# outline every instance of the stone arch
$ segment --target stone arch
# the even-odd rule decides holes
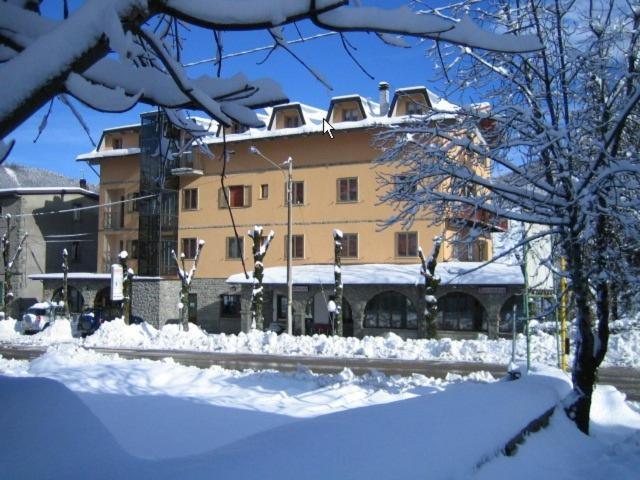
[[[394,290],[386,290],[375,295],[368,300],[365,307],[364,318],[364,328],[370,328],[397,329],[417,329],[417,311],[413,301],[406,295]]]
[[[499,328],[499,333],[506,333],[511,332],[513,327],[512,323],[513,319],[513,307],[516,306],[516,332],[523,332],[525,320],[524,318],[523,297],[521,294],[513,294],[501,306],[499,318],[500,319]]]
[[[67,296],[69,304],[69,309],[70,313],[77,313],[82,312],[84,305],[85,301],[83,296],[81,292],[75,287],[71,285],[67,285]],[[62,293],[63,287],[59,286],[53,293],[51,298],[52,302],[58,302],[62,300]]]
[[[456,291],[450,292],[438,298],[438,313],[437,322],[439,330],[462,331],[469,331],[488,332],[488,320],[487,309],[477,297],[467,292]]]
[[[105,312],[107,317],[114,318],[120,315],[120,307],[119,303],[113,302],[111,299],[111,290],[110,285],[99,290],[96,294],[94,301],[94,308],[101,309]]]
[[[331,331],[328,312],[326,304],[328,300],[334,298],[333,293],[329,294],[319,290],[313,295],[307,296],[305,304],[305,322],[306,320],[305,330],[307,334],[320,333],[324,333],[331,334]],[[351,305],[343,294],[343,332],[344,336],[353,336],[353,313]]]

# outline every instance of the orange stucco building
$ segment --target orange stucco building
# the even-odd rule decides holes
[[[287,210],[285,160],[293,159],[292,226],[295,328],[298,333],[325,332],[327,323],[326,303],[334,288],[330,276],[308,278],[308,267],[333,264],[333,229],[340,229],[344,234],[342,263],[345,269],[367,266],[372,278],[356,287],[345,283],[345,326],[348,334],[361,335],[391,330],[406,336],[421,336],[414,320],[421,308],[421,296],[413,281],[405,279],[397,282],[382,272],[394,265],[409,270],[417,265],[417,246],[429,253],[434,236],[451,237],[446,218],[436,228],[420,218],[406,231],[400,225],[382,226],[393,213],[391,205],[380,204],[378,175],[385,171],[372,162],[382,153],[374,147],[374,136],[384,128],[425,113],[427,109],[451,106],[422,87],[399,89],[390,98],[386,84],[381,84],[380,103],[355,95],[333,98],[326,111],[294,102],[265,110],[263,129],[245,129],[237,125],[223,136],[219,126],[198,118],[196,122],[209,131],[197,145],[185,143],[186,133],[166,125],[164,117],[154,113],[142,115],[142,123],[105,130],[96,150],[77,158],[100,166],[100,202],[106,205],[100,212],[98,271],[107,272],[123,249],[129,252],[131,267],[142,277],[134,290],[134,311],[139,304],[142,316],[157,316],[160,323],[177,318],[177,283],[171,249],[184,254],[188,265],[200,240],[205,242],[190,296],[192,320],[210,331],[234,332],[250,328],[248,309],[249,286],[238,273],[253,269],[249,231],[257,224],[276,234],[264,261],[272,282],[266,293],[265,324],[282,322],[283,285],[276,274],[286,263]],[[482,277],[475,286],[465,282],[443,286],[442,294],[453,296],[442,302],[456,307],[457,319],[441,313],[443,331],[486,332],[509,296],[519,288],[516,273],[487,282]],[[463,251],[445,241],[438,261],[450,266],[487,260],[492,249],[489,237],[466,246]],[[323,133],[323,118],[333,126],[332,136]],[[241,241],[234,236],[230,211]],[[406,172],[388,172],[402,180]],[[387,283],[374,279],[377,270]],[[225,173],[224,192],[220,178],[224,167]],[[467,312],[459,310],[462,301]]]

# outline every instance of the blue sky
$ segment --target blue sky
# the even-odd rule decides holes
[[[372,80],[357,67],[344,51],[338,35],[296,45],[292,48],[328,80],[334,90],[329,90],[309,74],[305,68],[284,51],[276,51],[265,63],[258,65],[265,57],[266,51],[224,61],[222,73],[227,76],[242,71],[250,78],[271,77],[279,82],[290,99],[326,109],[332,96],[354,93],[378,99],[378,81],[387,81],[395,88],[417,85],[426,85],[437,92],[443,85],[437,81],[431,61],[424,56],[429,43],[405,49],[386,46],[374,35],[358,33],[348,35],[349,40],[358,49],[355,56],[376,79]],[[99,179],[85,164],[74,161],[77,155],[94,149],[91,142],[79,123],[64,104],[55,99],[47,127],[37,142],[33,143],[46,108],[36,114],[10,135],[18,141],[7,163],[18,163],[49,169],[76,178],[83,176],[93,183]],[[93,111],[75,102],[90,130],[92,138],[97,142],[104,128],[138,122],[140,112],[150,110],[148,105],[140,105],[128,112],[120,114],[108,114]],[[195,28],[186,33],[188,46],[183,57],[186,62],[214,56],[213,38],[210,32]],[[224,34],[225,53],[232,53],[270,44],[270,39],[265,32],[235,33]],[[216,74],[211,63],[188,69],[191,75]],[[303,22],[298,25],[305,36],[321,32],[308,22]],[[399,0],[373,1],[387,8],[407,3]],[[288,39],[298,38],[294,28],[288,25],[285,30]],[[45,3],[45,7],[51,4],[61,10],[58,2]]]

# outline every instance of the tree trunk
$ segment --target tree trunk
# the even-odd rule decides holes
[[[69,271],[68,262],[68,253],[65,247],[62,254],[63,258],[63,265],[62,263],[63,271],[63,283],[61,295],[61,298],[63,302],[65,318],[70,318],[70,312],[68,294],[68,269]]]
[[[436,293],[440,280],[436,277],[435,272],[437,264],[437,257],[438,257],[442,241],[441,237],[435,237],[433,240],[433,246],[430,258],[427,261],[421,248],[418,251],[421,262],[421,273],[424,279],[424,292],[425,308],[421,327],[419,331],[424,333],[427,338],[437,338],[437,313],[438,311]]]
[[[333,231],[334,241],[334,280],[335,312],[334,314],[335,330],[332,334],[342,337],[343,335],[343,317],[342,313],[343,291],[343,285],[341,277],[341,267],[342,243],[343,235],[341,231],[337,229]]]
[[[273,231],[270,232],[266,239],[262,236],[263,226],[254,226],[253,230],[248,232],[248,236],[253,240],[253,245],[252,250],[254,261],[254,265],[253,282],[251,310],[252,314],[252,326],[261,331],[264,331],[264,317],[263,313],[264,297],[263,281],[264,275],[264,266],[263,261],[274,235]]]

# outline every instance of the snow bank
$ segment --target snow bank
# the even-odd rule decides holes
[[[262,332],[254,330],[248,333],[230,334],[209,334],[192,324],[188,332],[184,332],[179,325],[171,324],[158,329],[146,323],[126,326],[121,318],[103,324],[98,331],[85,339],[72,338],[67,323],[58,322],[48,329],[33,336],[24,336],[17,332],[19,323],[12,320],[0,321],[0,341],[26,345],[50,345],[54,343],[66,342],[93,347],[181,350],[210,352],[339,357],[388,358],[414,360],[461,361],[509,364],[511,357],[511,339],[489,339],[484,335],[479,335],[478,339],[455,340],[450,338],[434,339],[404,339],[393,333],[375,337],[347,338],[322,335],[302,336],[279,335],[272,331]],[[627,322],[627,328],[619,328],[618,333],[610,336],[609,349],[603,366],[623,366],[640,367],[640,329]],[[538,328],[531,336],[531,362],[553,366],[557,365],[557,345],[555,336]],[[526,337],[520,333],[517,337],[516,362],[524,362],[526,358]]]

